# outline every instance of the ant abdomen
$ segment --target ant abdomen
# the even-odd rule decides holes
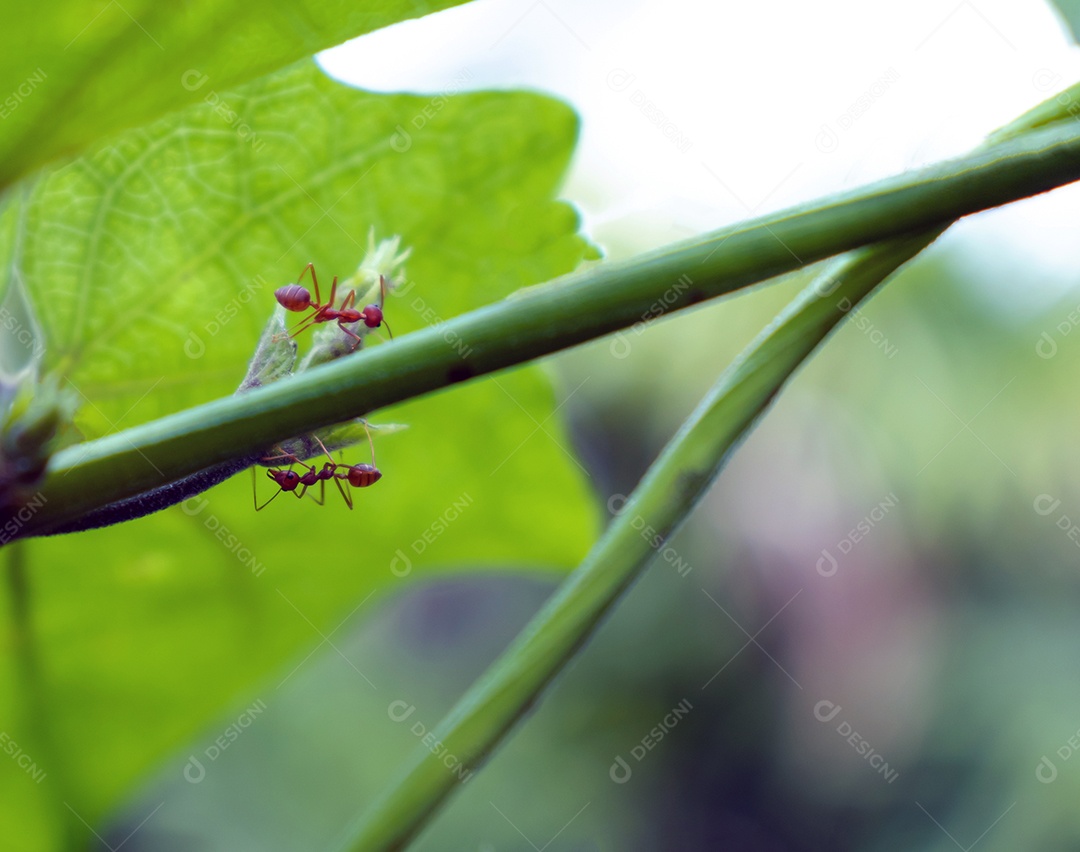
[[[280,305],[289,311],[300,312],[312,307],[311,296],[308,290],[299,284],[289,284],[276,289],[274,295]]]
[[[380,479],[383,474],[373,464],[357,464],[348,468],[347,474],[347,478],[351,486],[356,487],[368,487],[372,485]]]

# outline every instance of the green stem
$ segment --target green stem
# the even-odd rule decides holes
[[[64,848],[82,848],[89,839],[89,832],[65,803],[79,801],[71,781],[67,757],[56,741],[53,709],[56,703],[50,701],[39,651],[38,639],[32,617],[33,605],[27,561],[28,548],[25,542],[16,541],[9,549],[4,567],[4,576],[10,607],[10,649],[14,665],[14,677],[25,711],[25,729],[30,736],[22,745],[32,750],[34,761],[46,770],[45,787],[54,815],[52,823],[56,843]]]
[[[40,494],[45,503],[22,528],[28,536],[73,520],[90,511],[225,461],[254,454],[277,442],[481,375],[512,366],[700,302],[862,245],[926,230],[976,211],[1035,194],[1080,179],[1080,129],[1069,123],[1041,129],[966,157],[883,181],[853,192],[764,217],[622,262],[601,264],[425,330],[250,393],[213,402],[62,451],[54,457]]]
[[[787,380],[840,321],[881,282],[936,239],[943,226],[910,237],[869,246],[838,260],[778,316],[728,369],[656,461],[588,557],[503,654],[470,689],[433,733],[436,739],[469,768],[484,760],[595,628],[598,622],[681,524],[720,471],[736,444],[752,427]],[[410,840],[454,790],[457,781],[429,751],[421,750],[402,775],[345,834],[341,850],[400,849]],[[1080,84],[1024,114],[991,136],[984,147],[998,144],[1030,130],[1068,118],[1068,108],[1080,91]]]
[[[842,259],[801,293],[729,368],[659,456],[593,550],[504,653],[472,687],[437,728],[433,737],[468,768],[480,764],[583,642],[626,587],[641,573],[694,507],[719,472],[732,450],[799,366],[843,318],[889,274],[932,242],[938,231],[862,249]],[[340,850],[378,850],[402,848],[458,784],[458,777],[428,750],[421,750],[407,770],[347,833]]]

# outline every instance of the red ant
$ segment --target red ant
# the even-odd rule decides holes
[[[380,275],[381,304],[369,304],[360,311],[352,307],[357,291],[351,290],[344,300],[340,309],[333,308],[338,280],[334,275],[329,300],[320,305],[321,296],[313,263],[309,262],[298,277],[298,282],[275,289],[275,297],[281,306],[290,311],[301,312],[313,307],[314,313],[301,322],[289,336],[294,337],[314,324],[335,321],[344,333],[354,339],[353,350],[362,343],[362,338],[346,326],[361,321],[369,328],[374,329],[384,324],[382,305],[386,302],[386,281],[384,276]],[[309,270],[315,291],[314,302],[309,291],[298,283]],[[387,331],[392,339],[392,332],[387,324]]]
[[[311,486],[320,483],[320,497],[315,501],[322,506],[325,501],[325,482],[332,479],[350,510],[354,509],[351,494],[342,486],[341,481],[347,481],[351,487],[368,487],[375,484],[383,475],[374,464],[374,448],[369,430],[368,439],[372,454],[372,464],[349,465],[334,462],[329,452],[317,436],[312,436],[329,459],[319,471],[312,465],[303,464],[294,454],[286,453],[264,458],[262,462],[289,461],[289,469],[269,468],[266,473],[279,487],[278,491],[260,506],[257,502],[254,486],[255,480],[253,467],[253,494],[255,510],[259,512],[283,492],[291,492],[300,500]],[[291,469],[292,464],[302,464],[308,470],[300,475]],[[339,468],[346,468],[345,473],[337,472]]]
[[[271,468],[267,470],[268,477],[275,481],[280,488],[274,495],[261,505],[255,503],[255,511],[261,511],[280,494],[284,492],[291,492],[298,498],[302,498],[310,487],[317,482],[322,482],[324,488],[326,479],[333,478],[336,467],[332,462],[326,462],[321,470],[317,471],[314,466],[307,466],[307,471],[300,475],[290,468],[286,469]],[[289,461],[290,465],[300,461],[293,455],[283,455],[277,458]],[[324,492],[317,501],[321,506],[324,502]],[[351,499],[343,493],[347,503],[351,506]]]

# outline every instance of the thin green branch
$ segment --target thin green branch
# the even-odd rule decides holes
[[[599,264],[501,302],[246,395],[219,400],[63,451],[54,456],[41,491],[41,508],[22,526],[22,534],[33,534],[69,522],[93,510],[226,461],[255,454],[277,442],[475,377],[527,361],[732,291],[856,247],[942,225],[967,214],[1041,192],[1080,179],[1080,127],[1071,123],[1042,129],[963,158],[889,179],[859,190],[760,218],[623,262]]]
[[[855,305],[897,268],[932,242],[938,231],[863,249],[843,258],[801,293],[728,369],[654,463],[586,559],[526,627],[518,638],[471,688],[434,732],[434,737],[467,768],[479,765],[593,630],[622,592],[649,564],[712,483],[732,451],[798,367]],[[349,829],[339,849],[365,851],[402,848],[459,783],[459,776],[451,771],[430,750],[421,750],[404,774],[371,807],[365,817]]]

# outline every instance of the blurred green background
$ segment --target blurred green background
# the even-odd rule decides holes
[[[961,222],[866,305],[799,374],[738,452],[706,500],[514,733],[425,830],[417,850],[748,849],[1073,849],[1080,845],[1080,687],[1076,609],[1080,506],[1075,435],[1080,327],[1080,263],[1075,252],[1075,189]],[[87,817],[103,850],[323,850],[375,794],[546,598],[719,372],[808,280],[804,273],[625,335],[546,360],[555,396],[534,367],[383,414],[411,427],[377,443],[385,478],[354,513],[282,499],[255,517],[246,474],[207,494],[209,512],[176,509],[125,528],[8,549],[8,577],[30,575],[32,617],[9,583],[1,740],[2,848],[62,848],[59,812],[80,832]],[[145,322],[119,322],[110,303],[88,300],[105,334],[99,360],[78,360],[79,334],[65,339],[84,267],[43,249],[36,261],[47,313],[100,410],[83,406],[82,426],[97,433],[232,391],[267,311],[253,303],[196,365],[182,346],[238,288],[273,283],[312,256],[338,270],[351,268],[369,223],[421,247],[408,266],[417,286],[387,313],[399,335],[429,322],[413,299],[448,317],[573,267],[584,253],[573,213],[551,201],[578,134],[572,111],[549,99],[503,93],[448,97],[463,89],[525,85],[561,93],[582,117],[581,141],[562,193],[584,214],[584,230],[614,258],[958,152],[1075,76],[1077,58],[1045,4],[986,0],[951,11],[927,0],[902,10],[851,3],[722,5],[638,2],[469,4],[497,11],[489,29],[440,15],[427,44],[455,46],[464,56],[432,57],[416,30],[403,28],[408,52],[373,39],[353,48],[394,89],[428,92],[381,99],[333,88],[306,68],[267,82],[243,107],[260,117],[270,153],[251,157],[210,109],[195,114],[220,151],[194,160],[213,189],[217,156],[233,156],[270,198],[293,194],[276,231],[242,232],[209,262],[183,254],[239,220],[231,195],[213,219],[177,225],[165,244],[141,235],[150,271],[125,261],[128,240],[111,245],[93,274],[100,293],[136,300],[157,280],[163,301]],[[298,191],[323,164],[422,115],[442,97],[450,105],[417,141],[427,160],[379,151],[383,168],[337,209],[355,245],[319,215],[353,191],[368,164],[362,157],[313,195]],[[88,156],[87,176],[127,174],[126,162],[160,140],[139,134]],[[256,582],[207,521],[212,516],[255,552],[274,582]],[[395,571],[435,518],[446,523],[407,580]],[[167,189],[183,195],[189,162],[169,148]],[[41,205],[71,215],[70,185],[59,184]],[[14,203],[0,217],[0,246],[15,240]],[[881,79],[889,83],[870,111],[851,109]],[[28,623],[46,639],[45,655],[34,654]],[[121,228],[159,221],[118,213]],[[833,130],[839,149],[821,148],[822,127]],[[460,521],[443,516],[468,492]],[[164,340],[154,359],[131,356]],[[158,198],[135,181],[136,200]],[[44,832],[19,835],[18,819]],[[427,61],[442,82],[421,79]]]
[[[415,846],[420,849],[951,849],[1072,848],[1080,840],[1080,760],[1071,761],[1080,719],[1077,534],[1065,519],[1080,521],[1075,425],[1078,337],[1057,330],[1077,304],[1067,300],[1018,323],[983,304],[956,239],[948,235],[894,280],[805,368],[743,447],[686,528],[670,543],[676,553],[658,559],[503,749],[471,779]],[[554,580],[530,574],[484,579],[460,573],[399,596],[375,617],[343,628],[333,642],[366,676],[325,646],[276,693],[273,708],[249,717],[244,733],[211,761],[206,750],[277,684],[252,694],[158,775],[118,821],[108,840],[120,841],[157,805],[154,817],[127,842],[138,849],[322,849],[365,797],[379,785],[554,588]],[[799,287],[804,275],[647,328],[624,359],[613,357],[608,339],[552,360],[576,447],[588,470],[598,506],[630,490],[641,471],[723,366]],[[193,785],[182,774],[192,755],[207,765],[204,779]],[[610,240],[613,256],[630,250]]]

